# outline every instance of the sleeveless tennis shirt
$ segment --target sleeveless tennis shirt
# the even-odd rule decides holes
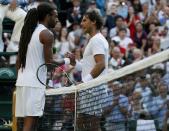
[[[38,24],[38,25],[33,33],[29,44],[28,47],[26,58],[26,64],[24,69],[22,71],[21,67],[18,72],[18,77],[16,82],[16,86],[36,87],[41,88],[45,88],[38,80],[36,74],[38,68],[41,64],[45,63],[44,56],[43,45],[40,41],[39,36],[40,36],[40,32],[46,29],[47,29],[44,25],[40,24]],[[44,68],[40,73],[40,79],[44,82],[46,81],[47,75],[46,69]]]

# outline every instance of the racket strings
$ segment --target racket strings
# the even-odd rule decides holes
[[[36,75],[37,75],[37,78],[39,82],[47,87],[52,88],[53,85],[51,86],[46,83],[48,82],[42,82],[42,80],[40,78],[40,74],[39,74],[42,68],[43,69],[45,66],[47,69],[47,74],[50,79],[48,80],[51,80],[53,83],[53,81],[57,81],[58,80],[59,82],[59,78],[60,76],[64,76],[69,80],[66,82],[70,82],[70,84],[75,85],[77,84],[70,78],[68,73],[64,70],[62,66],[59,66],[55,64],[49,63],[45,64],[43,64],[38,67]],[[64,83],[65,85],[68,83]]]

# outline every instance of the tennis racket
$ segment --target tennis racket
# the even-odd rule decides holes
[[[49,63],[45,64],[47,63],[40,65],[38,68],[36,73],[38,81],[43,85],[49,88],[54,88],[66,86],[69,86],[75,83],[72,79],[71,81],[71,79],[66,71],[68,70],[68,66],[67,68],[66,65],[63,65],[59,66],[55,64],[51,63]],[[46,76],[47,80],[44,80],[44,77],[41,76],[42,72],[43,72],[45,71],[47,72]]]

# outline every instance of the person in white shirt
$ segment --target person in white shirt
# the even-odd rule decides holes
[[[12,37],[11,35],[11,40],[7,48],[7,51],[10,52],[17,52],[18,50],[18,45],[20,37],[21,31],[24,21],[25,15],[26,17],[26,12],[18,6],[22,4],[26,4],[31,0],[0,0],[0,52],[3,52],[4,48],[4,44],[2,40],[2,34],[3,28],[2,23],[4,18],[6,17],[14,21],[15,23],[13,30]]]
[[[102,25],[101,21],[97,21],[98,17],[96,20],[93,18],[92,19],[92,15],[98,15],[93,11],[94,12],[90,11],[92,12],[87,13],[84,16],[81,23],[82,28],[85,33],[89,33],[89,34],[91,37],[86,47],[83,55],[82,74],[82,78],[83,82],[86,82],[101,75],[101,74],[105,74],[107,72],[108,64],[108,57],[109,49],[107,40],[104,37],[100,32],[100,27],[101,29]]]
[[[168,45],[169,41],[169,31],[167,30],[169,30],[167,26],[163,27],[163,30],[161,31],[160,44],[160,49],[164,50],[168,48],[169,48],[169,43]]]
[[[89,41],[85,48],[83,55],[82,63],[81,64],[77,63],[76,65],[81,65],[82,67],[82,81],[86,83],[87,82],[91,80],[107,73],[108,71],[108,64],[109,48],[108,43],[104,36],[102,35],[100,31],[103,24],[102,18],[101,17],[97,11],[98,10],[88,10],[84,15],[81,24],[82,30],[83,28],[84,33],[88,33],[90,36]],[[105,88],[105,86],[98,86],[98,87],[83,91],[79,93],[80,104],[78,108],[78,113],[80,113],[79,118],[79,119],[83,119],[84,123],[83,124],[87,126],[92,125],[92,126],[88,127],[88,131],[96,131],[100,130],[98,116],[101,115],[101,111],[103,106],[103,101],[106,93]],[[97,123],[94,127],[92,127],[93,125],[92,122]],[[86,99],[81,98],[85,95]],[[96,97],[97,95],[97,101],[95,101]],[[84,128],[83,126],[79,129]],[[84,108],[85,104],[87,106]],[[87,115],[88,117],[83,117]],[[87,101],[91,101],[90,103]],[[86,98],[89,97],[89,99]]]
[[[49,63],[54,62],[52,56],[53,56],[52,51],[52,45],[54,42],[54,38],[53,33],[47,28],[53,28],[58,20],[58,15],[56,9],[56,7],[48,3],[42,3],[36,8],[30,9],[25,18],[24,25],[22,29],[20,42],[19,43],[19,50],[17,60],[17,66],[18,74],[16,84],[16,111],[15,113],[16,117],[24,117],[23,131],[35,131],[37,126],[38,117],[42,116],[43,114],[45,99],[45,86],[42,85],[38,80],[36,76],[36,72],[39,66],[43,64],[44,63]],[[47,73],[45,69],[41,73],[41,79],[45,81],[46,81]]]
[[[126,28],[127,32],[127,36],[130,37],[130,31],[126,26],[126,24],[123,17],[121,16],[117,16],[115,20],[115,24],[116,26],[114,28],[110,29],[109,36],[111,38],[115,37],[117,35],[120,28]]]
[[[84,32],[89,34],[90,36],[89,42],[85,48],[83,56],[82,67],[82,80],[83,82],[87,82],[93,79],[94,78],[99,77],[99,76],[107,73],[108,69],[108,60],[109,48],[108,43],[104,36],[100,33],[100,30],[102,26],[102,20],[98,13],[94,10],[89,10],[83,17],[81,24],[82,28]],[[84,111],[80,109],[83,113],[97,116],[102,112],[100,112],[103,106],[103,103],[102,103],[104,95],[104,91],[105,91],[103,86],[101,86],[96,88],[95,87],[93,94],[92,92],[92,97],[89,98],[92,99],[96,98],[96,96],[95,96],[97,93],[100,94],[97,98],[97,102],[91,102],[88,108],[92,108],[92,111]],[[97,127],[96,130],[99,130],[99,125],[94,125]]]
[[[118,33],[119,34],[111,39],[115,41],[120,44],[117,45],[122,49],[123,47],[124,51],[124,53],[122,50],[122,52],[125,56],[125,53],[128,49],[129,44],[133,44],[133,42],[131,38],[127,36],[127,32],[126,28],[120,28],[118,32]]]
[[[57,44],[58,44],[60,48],[59,52],[60,58],[63,58],[65,54],[65,53],[70,52],[70,46],[69,42],[67,38],[68,32],[66,27],[62,27],[60,32],[60,36],[59,36]]]
[[[111,53],[111,57],[109,61],[109,68],[115,70],[116,70],[124,66],[125,62],[125,61],[122,57],[122,55],[119,47],[115,46],[112,50]]]

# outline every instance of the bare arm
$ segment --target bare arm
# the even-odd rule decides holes
[[[99,76],[105,68],[105,56],[102,54],[98,54],[94,56],[94,57],[96,64],[92,70],[91,73],[92,77],[95,78]]]
[[[52,63],[60,65],[64,64],[64,60],[56,60],[58,61],[53,60],[53,55],[52,46],[54,42],[54,38],[53,34],[49,31],[47,30],[43,30],[40,34],[40,41],[43,45],[44,49],[44,55],[45,63]]]

